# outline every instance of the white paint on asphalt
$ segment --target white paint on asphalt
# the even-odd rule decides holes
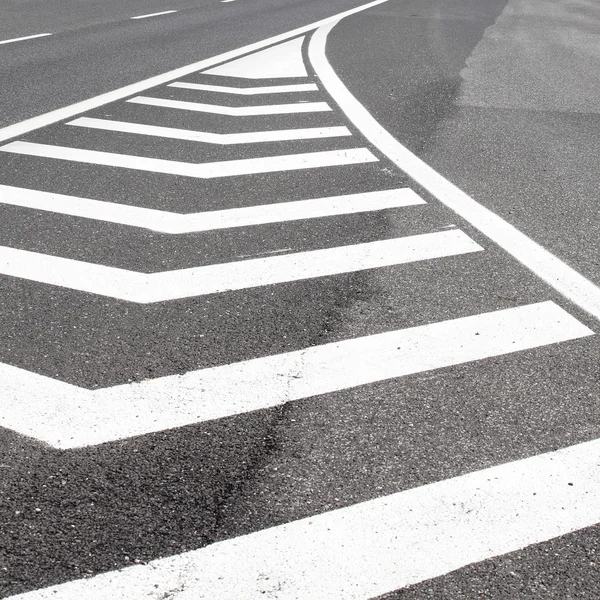
[[[165,11],[154,13],[130,17],[130,19],[143,19],[151,17],[160,16],[168,14],[170,14],[178,12],[177,10],[169,10]]]
[[[576,305],[596,318],[600,320],[600,288],[503,219],[473,199],[437,172],[400,143],[382,127],[348,90],[333,70],[326,57],[325,48],[327,35],[336,22],[332,22],[318,29],[312,37],[309,47],[309,59],[323,85],[348,118],[368,140],[410,177],[445,205],[511,255],[553,288]]]
[[[403,264],[484,250],[460,230],[431,233],[338,247],[307,251],[282,256],[202,266],[148,274],[7,247],[0,246],[0,274],[137,303],[151,303],[225,292]]]
[[[0,396],[0,425],[62,449],[84,447],[249,412],[371,383],[520,351],[592,335],[591,331],[552,302],[544,302],[312,347],[292,352],[99,390],[87,390],[6,364],[0,364],[3,392]],[[453,561],[456,554],[442,544],[430,559]],[[376,555],[371,556],[365,572],[373,582],[378,581]],[[431,562],[426,555],[415,557],[414,566],[426,570]],[[234,574],[227,569],[213,571],[214,577],[223,576],[226,584]],[[311,569],[306,572],[306,583],[324,584],[330,577],[311,579]],[[561,531],[560,521],[549,519],[547,525],[557,536]],[[469,545],[472,536],[467,531],[454,542]],[[330,548],[328,562],[344,551]],[[328,593],[316,598],[340,598],[337,593]],[[380,531],[382,548],[386,542],[385,527]],[[436,540],[435,531],[422,539]],[[386,560],[394,560],[397,554],[390,552]],[[397,566],[401,573],[404,560],[400,559]],[[409,543],[405,548],[408,554],[414,550]],[[472,560],[486,558],[475,553]],[[563,518],[569,518],[570,511],[563,511]],[[510,492],[506,489],[506,500],[510,503]],[[424,532],[419,530],[416,539],[422,538]],[[433,522],[441,515],[433,512]],[[208,587],[211,599],[213,590],[221,589]],[[303,546],[297,540],[296,551]],[[275,551],[269,559],[277,560]],[[298,563],[291,557],[290,566]],[[120,597],[107,593],[104,597]],[[597,497],[594,504],[600,509]],[[85,593],[80,598],[91,598]]]
[[[0,203],[124,225],[149,229],[169,234],[179,234],[317,218],[426,204],[415,192],[408,188],[270,204],[186,214],[176,213],[32,190],[0,185]]]
[[[53,34],[51,33],[40,33],[42,34],[38,34],[22,37],[21,37],[5,40],[0,41],[0,45],[16,42],[34,39],[44,37],[50,36]]]
[[[24,142],[13,142],[1,147],[1,151],[33,156],[151,172],[205,179],[328,167],[374,162],[378,160],[369,150],[362,148],[306,153],[204,163],[190,163],[89,150]]]
[[[364,502],[210,545],[194,551],[16,596],[12,600],[138,600],[167,597],[174,600],[260,600],[271,597],[280,600],[321,600],[325,599],[366,600],[461,568],[469,564],[504,554],[594,525],[600,521],[600,439],[511,462]]]
[[[303,113],[323,112],[332,110],[326,102],[303,102],[273,105],[257,105],[237,107],[224,106],[194,102],[176,100],[141,96],[138,96],[128,100],[127,102],[145,105],[208,113],[240,117],[241,116],[250,116]]]
[[[182,82],[178,81],[167,85],[170,87],[194,90],[237,95],[251,95],[270,94],[289,93],[318,91],[318,86],[314,83],[271,86],[247,87],[243,88],[194,83]]]
[[[311,139],[318,139],[335,137],[352,136],[351,132],[343,126],[264,131],[227,134],[222,134],[165,127],[104,119],[82,117],[68,123],[68,125],[110,131],[152,136],[213,144],[228,145]]]
[[[306,77],[307,74],[302,54],[302,45],[305,37],[299,37],[289,41],[243,57],[203,72],[207,74],[252,79],[286,78]]]
[[[368,3],[318,21],[272,37],[188,65],[94,97],[5,127],[0,128],[0,142],[13,138],[54,123],[71,118],[85,112],[107,104],[111,102],[117,101],[157,86],[165,84],[179,78],[241,56],[261,49],[310,31],[327,23],[336,21],[342,18],[368,9],[388,1],[389,0],[375,0]]]

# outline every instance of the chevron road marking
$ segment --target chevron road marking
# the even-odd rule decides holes
[[[179,234],[325,217],[426,204],[415,192],[408,188],[322,198],[186,214],[169,212],[32,190],[0,185],[0,202],[5,204],[148,229],[169,234]]]
[[[150,303],[219,293],[383,267],[480,251],[484,249],[458,229],[386,240],[227,263],[182,269],[148,274],[0,246],[0,274],[138,303]]]
[[[0,364],[2,391],[0,395],[0,425],[63,449],[89,446],[276,406],[292,401],[420,372],[436,369],[592,335],[589,329],[552,302],[544,302],[323,345],[292,352],[170,376],[98,390],[88,390],[4,364]]]
[[[247,116],[259,116],[281,114],[289,114],[323,112],[332,111],[331,107],[325,102],[301,102],[288,104],[270,105],[256,105],[241,107],[233,107],[185,101],[142,96],[138,96],[127,100],[127,102],[136,104],[184,110],[238,117]]]
[[[326,599],[367,600],[425,580],[435,578],[468,565],[504,554],[597,524],[600,520],[600,439],[411,489],[213,544],[197,550],[15,596],[13,600],[144,600],[151,598],[230,600],[260,600],[271,597],[280,600],[321,600]]]
[[[226,134],[222,134],[181,129],[94,118],[82,117],[68,123],[67,125],[90,128],[101,130],[129,133],[213,144],[227,145],[310,139],[319,139],[335,137],[352,136],[351,132],[346,127],[342,126],[266,131]]]
[[[170,84],[166,87],[170,87],[202,91],[206,91],[218,93],[223,93],[235,95],[249,95],[272,94],[302,92],[318,91],[318,87],[315,83],[274,86],[247,87],[243,88],[184,82],[179,81]]]
[[[187,163],[167,160],[41,144],[18,141],[0,147],[0,151],[9,152],[18,154],[108,166],[205,179],[306,169],[374,162],[379,161],[369,150],[362,148],[307,153],[204,163]]]

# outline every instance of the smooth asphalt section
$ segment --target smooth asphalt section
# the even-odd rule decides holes
[[[306,59],[306,42],[303,48],[307,77],[243,81],[233,76],[192,73],[183,78],[198,89],[162,85],[144,92],[153,104],[120,101],[97,108],[82,117],[179,130],[232,134],[346,126],[352,135],[338,138],[268,141],[229,146],[60,123],[26,134],[0,153],[0,186],[181,214],[291,202],[410,187],[427,203],[375,211],[178,235],[88,217],[62,214],[54,202],[45,211],[7,203],[0,207],[3,245],[14,251],[148,273],[321,250],[432,233],[463,232],[480,250],[414,262],[144,305],[71,289],[67,280],[50,285],[31,280],[34,273],[2,278],[0,345],[4,390],[12,394],[11,416],[24,416],[14,406],[29,406],[32,422],[48,432],[55,421],[48,401],[78,400],[65,387],[104,395],[89,413],[109,418],[125,405],[122,390],[154,390],[169,376],[155,417],[137,411],[114,421],[124,432],[104,443],[45,444],[6,428],[1,433],[3,551],[5,555],[3,597],[67,582],[138,565],[143,575],[146,562],[172,556],[176,566],[149,591],[158,598],[183,597],[194,575],[177,563],[183,552],[235,547],[237,536],[272,531],[280,525],[321,514],[325,528],[334,509],[364,508],[368,524],[369,502],[413,489],[426,516],[431,497],[424,486],[471,473],[486,494],[485,469],[600,438],[597,363],[597,324],[417,186],[363,137],[333,102]],[[438,64],[431,53],[418,53],[428,38],[440,40],[439,23],[452,29],[456,53],[444,52],[443,59],[460,67],[504,8],[497,4],[433,7],[429,19],[414,6],[403,35],[399,34],[398,6],[388,3],[363,16],[342,21],[329,36],[328,57],[346,84],[388,128],[413,122],[377,88],[411,58],[432,69]],[[427,326],[458,319],[523,309],[540,303],[547,318],[536,320],[534,312],[493,338],[500,344],[524,343],[522,332],[535,331],[522,352],[496,351],[486,359],[427,371],[415,366],[403,377],[339,387],[320,395],[302,395],[303,373],[326,344],[364,339],[395,330],[434,331]],[[522,598],[527,581],[538,580],[547,597],[594,597],[598,578],[589,557],[595,546],[596,527],[486,562],[394,594],[400,597]],[[262,407],[162,430],[147,425],[178,410],[177,395],[199,371],[243,362],[250,381],[240,398],[264,403]],[[375,162],[207,179],[141,170],[133,157],[191,164],[342,150],[370,151]],[[237,117],[164,106],[164,100],[238,107],[326,102],[331,111]],[[268,380],[247,361],[282,355],[294,351],[299,365],[283,372],[289,379],[257,394]],[[300,85],[315,82],[317,90],[224,98],[210,86]],[[450,341],[461,347],[486,336],[487,330],[465,332],[460,320],[455,334],[424,354],[423,361],[436,361]],[[415,103],[413,135],[426,139],[438,115],[425,101]],[[286,582],[261,579],[253,587],[239,588],[234,597],[277,597]],[[355,354],[352,380],[388,367],[365,344],[363,361]],[[76,160],[84,150],[129,157],[121,166]],[[230,379],[214,392],[214,406],[227,405],[236,382]],[[71,160],[43,157],[32,149],[49,146],[70,149]],[[265,404],[264,398],[280,389],[298,395],[297,402]],[[569,341],[543,344],[536,334],[551,325]],[[319,599],[319,586],[329,580],[309,572],[302,582]],[[580,492],[565,472],[558,479],[561,495]],[[396,73],[399,99],[415,79]],[[377,583],[379,562],[360,572]],[[555,578],[558,567],[568,564],[577,575]],[[294,571],[294,552],[276,556]],[[146,424],[146,430],[127,434],[128,422]],[[187,388],[188,404],[207,389]],[[80,405],[59,417],[82,419]],[[511,508],[498,489],[493,505]],[[327,372],[311,376],[330,385]],[[423,148],[397,136],[419,154]],[[217,587],[200,590],[214,599]],[[422,32],[415,24],[433,20]],[[387,100],[383,109],[370,97]],[[318,566],[327,570],[327,553]],[[125,598],[141,587],[125,589]],[[552,493],[539,493],[552,504]],[[277,381],[279,371],[265,370]]]
[[[8,11],[9,17],[0,41],[50,31],[53,36],[0,45],[0,128],[92,97],[176,68],[283,33],[363,4],[357,0],[329,0],[325,3],[319,0],[242,0],[224,4],[216,0],[204,0],[183,5],[140,2],[122,2],[106,3],[99,0],[90,0],[71,10],[63,2],[51,12],[55,15],[52,19],[44,17],[48,9],[38,10],[38,3],[14,3]],[[178,13],[132,21],[131,16],[172,9],[179,8]],[[55,34],[56,20],[67,25]],[[96,22],[94,15],[103,15],[102,22]]]

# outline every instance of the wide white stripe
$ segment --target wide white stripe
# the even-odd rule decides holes
[[[485,469],[217,543],[198,550],[16,596],[12,600],[140,600],[148,598],[231,600],[256,600],[272,597],[281,600],[366,600],[449,572],[473,563],[511,552],[600,523],[600,439],[578,445]]]
[[[600,288],[543,247],[496,214],[480,204],[441,175],[401,144],[381,126],[348,90],[335,73],[326,58],[325,49],[327,34],[335,24],[333,22],[321,28],[313,35],[309,48],[310,60],[324,86],[346,115],[368,140],[410,177],[435,197],[510,254],[545,282],[586,312],[600,320]]]
[[[175,82],[167,85],[171,87],[201,91],[206,91],[218,93],[223,93],[237,95],[247,95],[274,94],[296,92],[318,91],[317,85],[313,83],[303,84],[297,84],[274,86],[248,87],[242,88],[195,83],[183,82]]]
[[[242,78],[257,79],[299,77],[307,77],[302,54],[302,45],[305,37],[299,37],[273,47],[242,57],[206,71],[207,74]]]
[[[40,33],[42,34],[38,34],[22,37],[21,37],[10,39],[0,41],[0,45],[7,44],[15,42],[28,40],[33,39],[50,36],[53,34],[51,33]]]
[[[178,234],[325,217],[416,205],[426,203],[409,188],[314,199],[187,214],[175,213],[107,202],[0,185],[0,203],[137,227],[145,228],[169,234]]]
[[[154,13],[130,17],[130,19],[136,20],[137,19],[142,19],[169,14],[175,13],[179,11],[176,10],[169,10],[165,11]]]
[[[374,0],[365,4],[321,20],[227,52],[170,71],[76,103],[25,120],[5,127],[0,128],[0,142],[17,137],[29,132],[72,117],[112,102],[120,100],[195,72],[223,62],[261,49],[310,31],[328,22],[336,21],[340,18],[360,12],[388,1],[389,0]]]
[[[199,112],[232,116],[255,116],[281,114],[308,113],[329,111],[333,110],[324,102],[309,102],[274,105],[260,105],[240,107],[232,107],[201,103],[142,96],[138,96],[128,100],[128,102],[137,104],[169,108]]]
[[[501,355],[591,335],[591,331],[552,302],[540,303],[323,345],[292,352],[130,384],[98,390],[87,390],[5,364],[0,364],[0,425],[64,449],[88,446],[267,408],[293,401],[411,374]]]
[[[0,246],[0,274],[6,275],[138,303],[151,303],[282,283],[407,263],[479,251],[481,247],[459,229],[380,241],[255,259],[147,274]]]
[[[49,158],[107,166],[206,179],[210,178],[225,177],[315,168],[373,162],[378,160],[371,152],[364,148],[308,153],[207,163],[190,163],[143,157],[24,142],[13,142],[1,147],[0,151]]]
[[[242,133],[222,134],[172,128],[111,120],[83,117],[67,123],[69,125],[97,129],[168,138],[222,145],[257,143],[306,139],[313,139],[347,136],[353,135],[345,126],[265,131]]]

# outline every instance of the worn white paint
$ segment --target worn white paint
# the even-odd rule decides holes
[[[378,160],[371,152],[364,148],[317,152],[205,163],[190,163],[89,150],[24,142],[13,142],[1,147],[1,151],[39,157],[48,158],[106,166],[205,179],[285,171],[317,168],[374,162]]]
[[[298,37],[286,42],[229,62],[205,71],[206,74],[251,79],[258,79],[306,77],[307,73],[302,55],[302,45],[305,37]]]
[[[225,145],[259,143],[278,141],[283,141],[351,136],[351,132],[344,126],[263,131],[240,133],[222,134],[165,127],[104,119],[82,117],[68,123],[68,125],[103,130],[175,139],[213,144]]]
[[[478,251],[483,249],[460,230],[453,230],[297,253],[147,274],[17,249],[0,246],[0,274],[137,303],[151,303],[263,286],[402,264]]]
[[[3,388],[0,397],[0,425],[64,449],[88,446],[267,408],[285,403],[383,380],[501,355],[591,335],[591,331],[551,301],[323,345],[292,352],[130,384],[98,390],[87,390],[0,363],[0,379]],[[225,585],[236,576],[227,569],[214,573],[225,577]],[[375,575],[378,561],[373,557],[368,573]],[[319,597],[340,598],[336,593]],[[306,582],[315,582],[308,571]],[[330,553],[334,561],[338,551]],[[428,568],[426,559],[421,568]]]
[[[0,203],[89,219],[148,229],[169,234],[180,234],[317,218],[426,204],[417,194],[408,188],[279,203],[185,214],[164,211],[33,190],[0,185]]]
[[[318,91],[318,87],[315,83],[250,87],[238,87],[222,86],[178,81],[167,85],[170,87],[200,91],[205,91],[236,95],[256,95],[269,94],[292,93]]]
[[[233,107],[177,100],[139,96],[128,100],[131,103],[168,108],[206,113],[239,117],[284,114],[290,114],[320,112],[332,111],[326,102],[303,102],[273,105],[257,105],[238,107]]]
[[[405,173],[431,194],[511,255],[558,292],[595,318],[600,319],[600,288],[503,219],[476,201],[437,172],[390,135],[352,95],[334,72],[325,55],[326,36],[335,23],[321,27],[313,36],[309,48],[309,58],[319,78],[328,92],[350,120],[365,137]]]

